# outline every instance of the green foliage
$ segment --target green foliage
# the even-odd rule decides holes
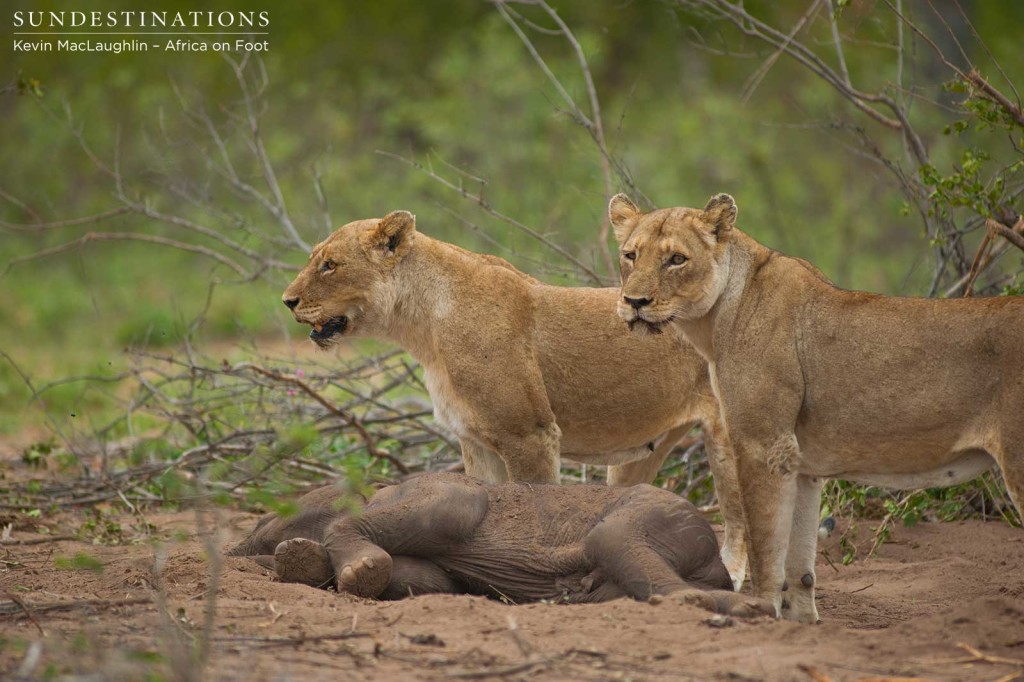
[[[32,444],[23,451],[22,457],[22,461],[30,467],[36,469],[44,467],[49,456],[54,452],[56,441],[52,437],[46,440],[37,442]]]
[[[955,486],[901,492],[888,491],[843,481],[829,481],[823,492],[821,517],[831,516],[839,518],[877,520],[878,524],[870,528],[872,535],[870,549],[865,556],[873,556],[880,546],[890,540],[895,526],[910,527],[924,520],[945,522],[970,518],[1002,518],[1011,523],[1020,523],[1014,517],[1005,491],[999,479],[990,472],[973,481]],[[850,524],[838,539],[844,565],[852,563],[859,555],[857,526]]]
[[[89,509],[89,517],[83,522],[78,531],[78,536],[95,544],[114,545],[123,544],[125,540],[124,531],[116,516],[99,506],[94,506]]]
[[[96,573],[101,573],[106,569],[104,564],[99,558],[86,553],[80,552],[71,557],[58,557],[54,559],[54,565],[58,570],[89,571]]]
[[[1001,295],[1006,296],[1020,296],[1024,295],[1024,281],[1018,282],[1019,277],[1015,277],[1013,281],[1005,286],[1001,291]]]
[[[946,218],[954,216],[957,208],[966,207],[976,215],[987,218],[1012,208],[1016,198],[1008,194],[1007,188],[1019,181],[1024,167],[1024,157],[1011,145],[1008,149],[1005,140],[1017,141],[1018,147],[1024,142],[1024,128],[1010,112],[969,81],[958,78],[944,84],[947,92],[964,96],[959,105],[962,117],[944,126],[943,131],[946,136],[955,136],[963,146],[957,163],[952,164],[952,172],[945,174],[929,164],[918,169],[922,180],[930,190],[931,213]]]

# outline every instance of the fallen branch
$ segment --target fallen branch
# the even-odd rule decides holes
[[[8,603],[0,602],[0,616],[19,616],[29,612],[33,613],[74,610],[84,608],[93,608],[102,609],[147,604],[152,604],[152,599],[148,597],[112,599],[91,599],[37,603],[29,603],[19,599],[13,599]]]
[[[554,657],[532,661],[528,661],[517,664],[487,670],[471,671],[456,671],[448,673],[449,677],[457,679],[484,679],[490,677],[498,677],[516,674],[530,670],[539,666],[546,666],[559,657]]]
[[[19,607],[24,614],[33,624],[37,629],[41,636],[45,636],[45,632],[25,602],[11,592],[6,593],[6,597]]]
[[[344,632],[310,636],[302,635],[295,637],[280,637],[268,636],[264,637],[254,636],[241,636],[233,637],[227,636],[211,637],[210,641],[216,643],[253,643],[267,646],[296,645],[326,641],[335,641],[371,637],[370,633],[356,632]]]
[[[0,546],[24,546],[44,544],[57,542],[78,540],[75,536],[65,535],[59,535],[55,536],[47,536],[38,538],[16,539],[0,539]]]
[[[1011,665],[1024,667],[1024,659],[1017,659],[990,655],[982,652],[978,649],[964,642],[959,642],[955,645],[972,656],[968,659],[963,659],[956,662],[963,663],[983,662],[992,664],[1007,665]]]

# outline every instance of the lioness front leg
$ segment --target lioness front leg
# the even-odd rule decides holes
[[[796,444],[795,437],[790,434],[768,444],[756,441],[745,441],[732,434],[734,441],[742,504],[744,512],[753,594],[772,603],[777,616],[782,616],[782,588],[785,581],[786,559],[793,520],[798,475],[785,472],[785,464],[779,459],[795,453]]]
[[[508,472],[508,480],[515,482],[558,483],[560,470],[560,430],[552,418],[547,424],[539,424],[526,435],[515,437],[507,434],[504,441],[494,441],[494,448],[504,461]]]
[[[456,359],[446,364],[454,392],[461,396],[460,437],[464,450],[468,454],[467,467],[483,473],[488,481],[559,483],[561,434],[549,401],[544,382],[530,339],[517,330],[509,338],[484,339],[473,335],[471,348],[464,345],[466,338],[454,337],[451,351]],[[498,479],[492,452],[505,464],[506,478]],[[501,358],[506,360],[494,365],[481,364],[479,356]],[[504,320],[515,330],[518,323],[514,320]],[[480,310],[481,315],[491,315],[494,311]]]
[[[807,623],[819,623],[815,600],[815,583],[816,579],[814,567],[817,543],[817,530],[819,523],[821,493],[824,481],[820,478],[803,475],[797,475],[793,515],[788,551],[786,557],[786,588],[782,601],[782,616],[787,619]]]
[[[705,449],[712,474],[724,524],[724,534],[721,552],[721,557],[731,577],[734,590],[739,591],[745,579],[748,560],[745,536],[745,522],[735,456],[727,434],[719,418],[704,426],[705,440]]]

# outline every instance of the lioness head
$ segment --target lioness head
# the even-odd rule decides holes
[[[665,325],[675,320],[690,320],[701,317],[709,311],[724,289],[728,271],[727,244],[737,216],[737,205],[729,194],[714,195],[703,209],[681,208],[662,209],[643,214],[625,194],[614,196],[609,205],[609,218],[620,246],[621,295],[616,312],[636,331],[660,333]]]
[[[409,251],[415,236],[415,217],[407,211],[394,211],[383,218],[357,221],[344,225],[313,249],[307,264],[281,296],[284,303],[292,311],[297,321],[311,326],[310,338],[321,348],[327,348],[344,334],[372,333],[378,330],[378,324],[386,311],[393,287],[392,271]]]

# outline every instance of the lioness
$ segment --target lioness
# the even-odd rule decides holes
[[[702,424],[727,531],[722,555],[733,578],[741,583],[747,562],[732,458],[723,454],[727,446],[703,357],[673,335],[641,339],[629,333],[613,313],[617,290],[548,286],[522,273],[500,258],[472,253],[417,232],[413,214],[397,210],[380,219],[361,220],[344,225],[313,249],[308,263],[282,295],[298,322],[313,326],[310,336],[323,349],[347,335],[376,336],[398,343],[421,363],[437,419],[458,436],[467,474],[488,481],[557,482],[560,455],[579,462],[610,465],[609,482],[620,486],[652,481],[672,446],[695,423]]]
[[[613,197],[608,209],[621,249],[621,294],[617,313],[635,330],[659,330],[669,324],[683,334],[710,363],[711,376],[735,453],[747,530],[754,595],[772,600],[781,614],[793,620],[816,622],[814,556],[823,477],[896,488],[936,487],[964,482],[999,464],[1016,507],[1024,510],[1024,373],[1019,362],[1024,340],[1024,299],[1018,297],[943,300],[896,298],[838,289],[810,264],[766,248],[734,227],[738,208],[730,195],[718,194],[703,209],[675,208],[643,213],[624,195]]]
[[[367,598],[396,599],[427,593],[479,594],[520,603],[545,599],[571,603],[600,602],[622,597],[647,600],[652,594],[669,595],[711,610],[743,616],[771,614],[772,604],[732,592],[729,574],[720,558],[714,530],[693,505],[670,492],[644,484],[631,487],[534,485],[513,483],[489,484],[454,474],[425,474],[379,490],[354,516],[339,507],[344,492],[337,485],[318,489],[299,499],[299,514],[289,518],[266,514],[251,534],[227,554],[253,557],[264,566],[273,567],[280,580],[336,589]]]

